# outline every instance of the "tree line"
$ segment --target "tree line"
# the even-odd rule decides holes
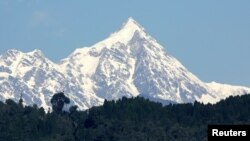
[[[22,99],[17,103],[10,99],[0,103],[0,141],[86,141],[171,141],[203,141],[207,140],[207,125],[212,124],[250,124],[250,95],[230,97],[215,104],[203,104],[198,102],[183,104],[171,104],[164,106],[160,103],[150,101],[141,97],[127,98],[123,97],[122,99],[115,101],[109,101],[105,100],[103,105],[98,107],[93,107],[85,111],[78,111],[76,106],[71,106],[68,111],[63,111],[63,106],[71,101],[64,94],[64,93],[57,93],[51,98],[52,111],[46,113],[43,107],[38,107],[37,105],[29,106],[23,106]]]

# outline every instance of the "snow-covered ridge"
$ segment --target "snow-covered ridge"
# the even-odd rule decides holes
[[[222,84],[214,82],[210,82],[212,83],[207,83],[208,86],[213,88],[213,89],[216,93],[222,97],[227,97],[230,92],[233,96],[236,95],[241,94],[247,92],[249,93],[249,88],[241,86],[234,86],[226,84]]]
[[[158,42],[145,32],[145,29],[132,18],[129,18],[120,29],[112,34],[106,39],[97,43],[90,47],[79,48],[66,58],[62,59],[60,63],[56,64],[45,57],[41,51],[35,50],[31,52],[25,53],[15,50],[10,50],[0,56],[0,100],[3,101],[8,98],[19,99],[22,92],[25,104],[36,104],[47,109],[50,105],[49,100],[55,92],[62,91],[73,100],[71,104],[75,104],[81,109],[85,109],[102,104],[105,99],[118,99],[124,96],[128,97],[143,96],[152,100],[157,100],[161,102],[168,101],[182,103],[191,102],[198,100],[207,103],[214,103],[231,95],[237,95],[250,93],[250,88],[233,86],[216,83],[204,83],[197,77],[186,69],[178,60],[168,54],[165,49]]]

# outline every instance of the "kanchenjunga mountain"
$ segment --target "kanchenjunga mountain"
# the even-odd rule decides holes
[[[197,101],[208,103],[215,103],[231,95],[238,95],[250,93],[250,88],[238,86],[234,86],[216,83],[217,82],[207,83],[202,81],[189,71],[175,58],[168,53],[165,48],[161,45],[145,31],[143,27],[136,22],[133,18],[129,18],[118,31],[114,32],[107,38],[89,47],[78,48],[71,54],[67,58],[63,59],[58,63],[54,63],[44,56],[42,52],[38,50],[26,53],[13,49],[9,50],[0,56],[0,100],[4,101],[9,98],[17,100],[22,96],[24,103],[28,105],[36,104],[42,106],[47,110],[50,106],[50,100],[55,92],[62,91],[70,98],[73,104],[78,106],[82,110],[95,106],[102,105],[105,99],[110,100],[115,100],[124,97],[131,97],[142,96],[154,101],[158,101],[164,103],[174,102],[175,103],[187,103]]]

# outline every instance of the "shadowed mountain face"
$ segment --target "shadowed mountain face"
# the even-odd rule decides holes
[[[18,99],[23,92],[24,104],[35,104],[45,107],[46,109],[50,106],[49,101],[53,94],[58,91],[64,91],[67,96],[72,100],[71,104],[75,104],[81,109],[85,109],[102,104],[105,99],[111,100],[120,98],[124,96],[129,97],[134,97],[140,95],[147,98],[164,103],[173,102],[181,103],[192,102],[196,100],[208,103],[214,103],[231,95],[237,95],[246,93],[250,93],[250,89],[244,87],[224,85],[217,83],[205,83],[200,80],[190,72],[177,60],[166,52],[165,48],[149,35],[145,31],[134,19],[130,18],[123,25],[121,29],[111,35],[106,39],[90,47],[86,47],[77,49],[67,58],[63,59],[59,64],[55,64],[48,59],[38,50],[34,50],[33,52],[25,53],[15,50],[9,50],[0,57],[0,99],[3,100],[10,98]]]

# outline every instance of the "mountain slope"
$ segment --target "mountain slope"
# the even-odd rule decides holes
[[[73,80],[68,80],[65,75],[59,72],[59,66],[46,59],[39,49],[32,52],[25,53],[15,50],[10,50],[0,58],[0,77],[0,97],[2,101],[8,98],[12,98],[16,100],[20,98],[22,92],[24,103],[29,105],[36,104],[42,106],[46,109],[48,109],[50,102],[49,102],[51,98],[56,91],[64,89],[68,94],[71,100],[80,107],[85,109],[95,104],[101,104],[102,100],[98,98],[92,97],[84,94],[84,90]],[[84,100],[84,102],[81,101]]]
[[[231,95],[250,93],[250,89],[243,87],[236,87],[212,83],[205,83],[200,80],[190,72],[177,60],[166,52],[165,48],[160,45],[158,42],[145,32],[144,28],[130,17],[127,22],[123,24],[122,28],[116,32],[112,34],[106,39],[90,47],[86,47],[77,49],[68,57],[64,59],[58,64],[52,62],[45,58],[40,51],[36,50],[29,53],[24,53],[14,50],[10,50],[0,58],[0,99],[13,98],[18,99],[21,91],[24,95],[24,100],[26,104],[36,103],[40,106],[48,107],[51,96],[57,91],[64,91],[73,100],[72,104],[78,105],[80,109],[86,109],[96,105],[102,104],[104,99],[117,99],[124,96],[129,97],[134,97],[140,95],[153,100],[164,101],[171,101],[181,103],[192,102],[196,100],[206,102],[214,103]]]

